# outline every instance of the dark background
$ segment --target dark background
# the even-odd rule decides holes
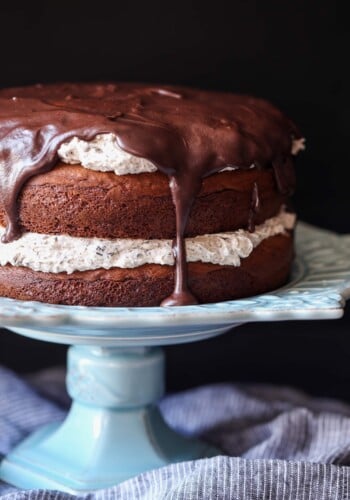
[[[350,129],[348,125],[349,101],[344,67],[348,64],[348,36],[346,32],[346,16],[336,11],[340,4],[330,1],[270,1],[233,0],[229,2],[158,2],[94,2],[94,7],[89,7],[89,2],[61,2],[33,1],[22,5],[17,2],[3,2],[0,6],[0,86],[19,85],[60,80],[133,80],[167,83],[175,83],[254,94],[271,100],[297,122],[307,139],[307,150],[298,159],[298,188],[295,201],[300,217],[305,221],[340,232],[350,232],[348,182]],[[168,386],[170,390],[177,390],[204,383],[226,380],[256,381],[295,385],[313,393],[350,399],[350,311],[339,321],[272,323],[247,325],[219,338],[194,344],[168,348]],[[33,370],[64,361],[65,348],[33,341],[8,332],[0,332],[0,362],[19,371]]]

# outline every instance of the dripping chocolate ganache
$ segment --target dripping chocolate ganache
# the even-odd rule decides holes
[[[0,90],[0,295],[26,300],[37,300],[53,303],[112,306],[184,305],[233,299],[267,291],[280,286],[287,280],[293,257],[293,230],[296,216],[285,208],[295,188],[294,157],[303,147],[303,140],[296,126],[270,103],[254,97],[176,87],[120,83],[39,85]]]

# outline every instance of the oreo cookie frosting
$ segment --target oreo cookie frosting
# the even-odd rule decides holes
[[[292,231],[296,217],[285,208],[295,188],[294,157],[304,146],[302,137],[294,124],[270,103],[253,97],[177,87],[119,83],[38,85],[0,90],[0,295],[27,300],[39,300],[55,303],[116,306],[184,305],[236,298],[266,291],[281,285],[287,280],[293,256]]]

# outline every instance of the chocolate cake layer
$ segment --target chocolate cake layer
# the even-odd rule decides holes
[[[57,274],[37,272],[21,267],[7,266],[0,267],[0,295],[23,300],[37,300],[49,303],[94,306],[158,306],[164,298],[171,293],[174,285],[174,266],[146,265],[132,269],[118,269],[77,272],[71,274],[61,273]],[[293,256],[293,240],[291,232],[266,239],[255,249],[248,258],[242,260],[239,267],[197,263],[189,263],[189,286],[201,303],[216,302],[254,295],[278,288],[287,281]]]
[[[19,219],[21,227],[26,231],[47,234],[66,234],[83,237],[118,238],[173,239],[176,235],[175,213],[168,182],[168,177],[160,172],[118,176],[108,172],[97,172],[78,166],[69,166],[61,164],[49,172],[32,177],[21,192],[19,199]],[[257,225],[278,213],[282,204],[286,202],[287,197],[279,192],[272,169],[260,170],[256,168],[248,170],[238,170],[219,173],[204,179],[200,192],[195,200],[185,231],[186,236],[232,231],[241,228],[247,228],[252,221]],[[252,193],[255,183],[259,194],[260,209],[256,214],[252,214]],[[0,200],[0,224],[6,225],[4,208]]]

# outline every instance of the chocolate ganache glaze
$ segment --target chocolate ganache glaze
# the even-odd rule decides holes
[[[294,124],[268,102],[248,96],[197,90],[189,88],[119,83],[100,84],[67,84],[39,85],[0,90],[0,194],[7,217],[7,227],[2,241],[7,243],[21,236],[21,230],[18,223],[17,199],[22,187],[29,178],[52,169],[58,160],[57,152],[61,144],[74,137],[90,141],[98,134],[113,133],[120,148],[129,153],[150,160],[158,169],[169,177],[169,183],[176,214],[176,237],[173,248],[176,261],[174,293],[163,301],[161,305],[184,305],[197,303],[187,284],[187,270],[184,231],[193,202],[201,187],[202,179],[227,167],[246,169],[253,165],[258,168],[274,168],[278,190],[286,194],[292,194],[294,187],[294,171],[291,153],[293,139],[299,138],[300,134]],[[252,194],[252,201],[250,230],[254,230],[254,214],[259,208],[258,188],[255,184]]]

